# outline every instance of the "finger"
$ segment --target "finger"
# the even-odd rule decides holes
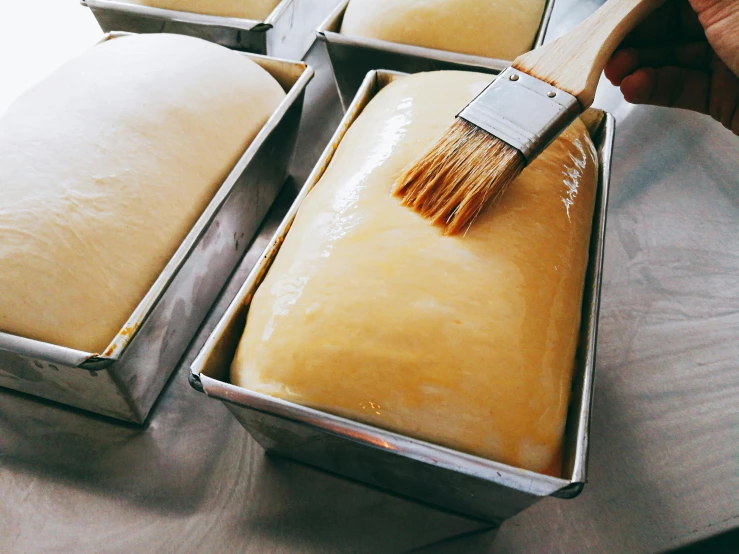
[[[713,62],[713,52],[707,42],[703,41],[671,46],[647,47],[636,49],[629,49],[637,59],[638,63],[638,67],[653,67],[674,66],[691,69],[697,69],[710,70]]]
[[[708,74],[699,70],[678,68],[670,66],[659,68],[640,68],[621,82],[621,90],[627,102],[638,104],[646,104],[687,109],[703,113],[707,113],[708,101],[708,95],[710,88],[710,78]]]
[[[619,86],[623,79],[641,67],[650,67],[675,66],[685,68],[711,70],[713,62],[713,53],[707,42],[696,42],[674,46],[635,48],[627,48],[617,51],[608,62],[605,69],[605,74],[612,84]]]
[[[711,92],[709,101],[708,112],[714,119],[718,121],[725,127],[737,133],[738,130],[736,126],[739,110],[739,78],[722,62],[718,60],[715,65],[711,81]]]
[[[613,85],[619,86],[624,78],[634,72],[639,66],[639,59],[637,50],[628,48],[616,52],[607,63],[604,71],[606,76]]]

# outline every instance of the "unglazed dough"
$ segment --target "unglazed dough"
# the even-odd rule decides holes
[[[117,38],[101,44],[61,68],[19,98],[0,119],[0,331],[101,354],[137,306],[242,153],[286,94],[270,74],[240,54],[193,37],[151,34]]]
[[[127,3],[179,11],[218,16],[259,20],[264,20],[282,0],[121,0]]]
[[[344,15],[341,32],[345,34],[492,58],[510,60],[531,49],[543,15],[546,0],[351,0]]]
[[[389,194],[395,177],[447,129],[456,115],[491,79],[476,73],[440,72],[403,77],[383,89],[368,105],[346,135],[322,179],[307,197],[273,265],[251,302],[245,331],[232,366],[231,380],[236,385],[534,471],[557,473],[577,341],[597,177],[596,153],[584,126],[579,120],[517,179],[498,206],[482,214],[465,236],[447,237]]]

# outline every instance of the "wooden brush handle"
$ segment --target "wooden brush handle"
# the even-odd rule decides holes
[[[666,0],[608,0],[599,9],[569,32],[556,40],[518,57],[513,63],[513,67],[550,84],[575,96],[584,110],[591,106],[600,75],[610,57],[624,38],[657,7]]]

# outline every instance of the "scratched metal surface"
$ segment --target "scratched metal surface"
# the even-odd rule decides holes
[[[603,86],[596,104],[614,113],[618,121],[598,356],[589,484],[576,500],[547,499],[504,524],[497,534],[472,523],[285,461],[267,458],[223,406],[189,389],[184,367],[174,375],[145,429],[130,427],[0,391],[0,552],[404,552],[416,549],[423,552],[656,552],[682,545],[739,526],[739,191],[739,140],[708,120],[690,114],[626,106],[610,86]],[[87,12],[72,0],[38,0],[33,3],[3,2],[0,7],[0,75],[22,75],[13,84],[18,91],[33,80],[26,66],[10,59],[21,52],[12,42],[29,36],[56,56],[62,45],[79,50],[83,33],[94,34]],[[319,77],[310,87],[299,157],[292,172],[300,183],[338,121],[337,100],[323,56],[315,47],[309,61],[319,66]],[[268,222],[191,348],[185,362],[193,357],[259,252],[296,190],[289,184]],[[592,11],[597,3],[580,0],[559,0],[550,32],[555,35]],[[55,22],[39,30],[40,8],[53,10]],[[12,95],[0,86],[0,112]]]

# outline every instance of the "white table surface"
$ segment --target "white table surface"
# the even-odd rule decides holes
[[[595,104],[612,112],[618,120],[600,326],[589,480],[582,495],[573,500],[546,499],[503,525],[497,534],[473,523],[282,460],[268,458],[221,404],[191,390],[185,369],[265,244],[265,239],[294,194],[294,184],[288,187],[252,248],[160,400],[146,428],[129,427],[8,392],[0,392],[0,552],[408,552],[654,552],[675,548],[739,526],[739,140],[711,121],[695,114],[626,105],[612,86],[603,84]],[[90,12],[73,0],[0,0],[0,113],[20,93],[65,60],[84,50],[102,35]],[[341,115],[322,46],[315,45],[308,58],[320,71],[310,91],[294,174],[301,183]],[[549,36],[557,35],[593,10],[597,3],[580,0],[559,0]]]

